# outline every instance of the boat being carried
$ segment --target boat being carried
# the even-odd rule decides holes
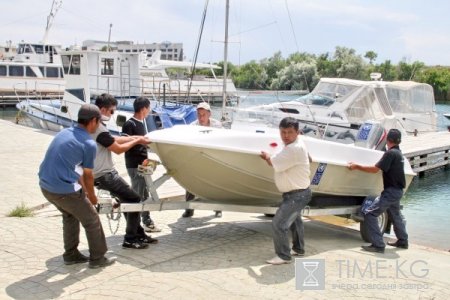
[[[256,131],[265,131],[278,128],[279,121],[284,117],[289,116],[298,119],[305,134],[345,143],[353,143],[360,126],[368,120],[378,121],[386,130],[397,128],[404,134],[414,134],[433,131],[437,131],[437,118],[433,90],[430,85],[411,81],[395,81],[391,82],[379,80],[364,81],[340,78],[322,78],[312,92],[295,100],[240,108],[231,108],[232,122],[232,128]],[[381,74],[372,74],[373,78],[380,78]]]
[[[196,126],[187,126],[179,125],[171,128],[152,132],[147,135],[152,142],[150,146],[158,156],[170,175],[184,188],[194,194],[209,201],[227,204],[262,205],[277,205],[282,198],[274,183],[273,170],[259,156],[262,150],[271,153],[277,152],[284,146],[278,134],[262,133]],[[380,194],[383,184],[380,174],[349,171],[346,166],[350,161],[366,165],[373,165],[381,158],[383,152],[353,145],[349,145],[302,136],[312,159],[311,167],[311,188],[313,192],[313,204],[321,205],[325,202],[332,205],[359,205],[366,196],[375,196]],[[415,175],[406,159],[404,166],[408,186]],[[363,130],[360,136],[364,144],[373,134]]]

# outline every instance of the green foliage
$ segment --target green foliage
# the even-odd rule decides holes
[[[397,67],[397,80],[414,80],[416,75],[421,72],[425,65],[421,62],[416,61],[412,64],[409,64],[405,62],[399,62],[399,63]]]
[[[365,58],[369,59],[369,64],[370,62],[371,66],[376,59],[378,55],[373,51],[367,51],[364,56]]]
[[[428,83],[433,86],[436,99],[443,100],[450,100],[450,68],[435,67],[427,68],[423,62],[416,61],[411,64],[401,60],[396,66],[390,59],[375,65],[378,54],[371,50],[366,52],[363,56],[357,53],[354,49],[338,46],[333,53],[324,53],[317,55],[301,52],[296,52],[283,59],[281,52],[276,52],[271,57],[256,61],[252,61],[240,66],[228,65],[228,71],[237,88],[250,89],[299,89],[303,90],[307,89],[312,90],[321,77],[336,77],[363,80],[370,80],[369,73],[380,72],[384,81],[402,80],[411,80]],[[223,70],[215,70],[216,75],[222,75]],[[222,67],[223,62],[217,64]],[[363,59],[368,59],[369,63]]]
[[[448,101],[450,100],[450,68],[438,67],[431,67],[433,68],[428,68],[423,71],[420,76],[420,81],[430,84],[433,87],[435,95],[435,99],[441,100]]]
[[[10,217],[29,217],[33,216],[33,212],[30,208],[26,207],[24,203],[20,203],[22,204],[13,209],[7,216]]]
[[[287,66],[277,73],[277,77],[273,80],[271,85],[271,89],[282,90],[310,90],[310,86],[315,86],[318,80],[317,69],[315,61],[308,62],[306,61],[296,63],[292,62]]]

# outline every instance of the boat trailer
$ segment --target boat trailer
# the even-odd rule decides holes
[[[109,220],[119,220],[121,213],[130,212],[156,211],[171,210],[181,210],[188,209],[203,210],[226,211],[248,213],[260,213],[269,216],[273,216],[277,212],[278,206],[250,205],[212,202],[202,198],[198,197],[191,201],[185,201],[185,194],[160,198],[156,190],[168,180],[171,179],[171,175],[168,171],[154,181],[153,176],[155,171],[160,162],[152,159],[148,161],[147,166],[139,165],[137,173],[145,179],[149,195],[148,199],[140,203],[119,203],[118,199],[114,198],[106,191],[102,190],[98,190],[98,199],[97,210],[99,214],[107,214]],[[308,205],[303,209],[301,214],[305,217],[324,216],[329,215],[344,216],[352,219],[360,223],[360,230],[362,238],[369,242],[367,229],[365,226],[364,218],[360,211],[361,205],[357,205],[318,207]],[[379,225],[383,232],[390,233],[391,223],[387,213],[379,217]]]

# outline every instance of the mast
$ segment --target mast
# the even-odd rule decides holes
[[[48,37],[49,31],[51,27],[53,24],[54,17],[55,17],[58,10],[61,6],[62,4],[62,0],[53,0],[50,13],[47,17],[47,22],[45,31],[44,36],[42,42],[43,44],[47,44]]]
[[[224,49],[224,54],[223,75],[223,84],[222,105],[222,118],[224,117],[223,115],[225,110],[227,95],[227,90],[226,92],[227,84],[227,68],[228,60],[227,62],[228,50],[228,30],[229,10],[229,0],[226,0],[226,9],[225,24],[225,28]]]

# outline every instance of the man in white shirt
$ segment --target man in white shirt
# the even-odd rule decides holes
[[[308,204],[311,199],[310,180],[310,161],[308,152],[304,143],[299,137],[299,128],[298,121],[290,117],[282,119],[279,126],[280,136],[285,146],[279,153],[271,156],[262,150],[260,157],[274,168],[274,178],[276,186],[282,194],[282,202],[275,215],[272,222],[274,246],[277,256],[266,262],[275,265],[285,264],[291,262],[291,255],[298,256],[303,256],[305,252],[304,247],[304,228],[301,216],[302,209]],[[292,250],[290,249],[288,233],[289,229],[292,230],[293,244]]]

